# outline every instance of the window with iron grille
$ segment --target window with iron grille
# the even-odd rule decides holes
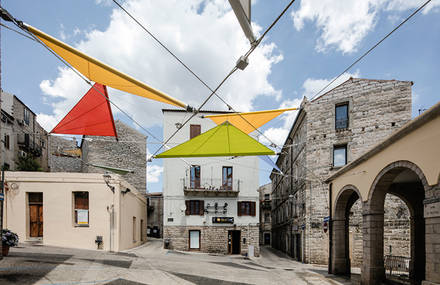
[[[348,128],[348,103],[342,103],[344,104],[340,104],[336,105],[335,110],[335,129],[344,129]]]

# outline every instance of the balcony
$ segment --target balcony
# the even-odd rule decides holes
[[[183,178],[182,181],[183,190],[185,195],[198,196],[215,196],[234,197],[238,196],[240,188],[241,181],[237,179],[231,179],[224,181],[221,179],[209,179],[211,178],[203,179],[196,179],[192,180]]]

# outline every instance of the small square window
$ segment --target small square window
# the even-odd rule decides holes
[[[201,134],[201,125],[190,125],[190,139],[191,139]]]
[[[335,112],[335,129],[344,129],[348,128],[348,103],[343,103],[345,104],[336,105]]]
[[[343,145],[345,146],[335,146],[333,152],[333,166],[336,167],[340,167],[346,165],[347,161],[347,145]]]

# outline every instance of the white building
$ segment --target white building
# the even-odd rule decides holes
[[[169,243],[169,248],[180,250],[196,250],[229,254],[259,254],[259,207],[257,190],[259,185],[259,157],[253,156],[251,157],[238,157],[168,158],[163,160],[164,171],[163,180],[164,212],[164,235],[165,247]],[[216,126],[210,119],[202,118],[202,115],[216,114],[224,112],[200,112],[171,139],[168,145],[172,147],[187,141],[192,137],[204,132]],[[163,109],[164,119],[164,139],[168,138],[176,130],[176,126],[184,121],[190,115],[184,111]]]

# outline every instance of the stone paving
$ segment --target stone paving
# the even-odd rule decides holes
[[[22,244],[18,247],[11,248],[9,256],[0,261],[0,285],[18,284],[58,285],[91,284],[124,285],[155,284],[220,284],[224,285],[267,284],[353,284],[348,280],[326,275],[327,268],[303,264],[292,260],[283,254],[267,247],[262,248],[261,257],[249,259],[242,256],[212,255],[201,253],[170,251],[162,248],[162,240],[151,240],[142,246],[123,253],[115,253]]]

